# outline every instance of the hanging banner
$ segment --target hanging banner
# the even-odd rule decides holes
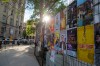
[[[93,64],[94,62],[94,26],[92,25],[86,25],[88,26],[83,27],[85,26],[77,28],[77,38],[78,46],[77,51],[78,49],[77,56],[78,54],[78,59],[88,63]]]
[[[68,30],[67,33],[67,47],[68,55],[75,57],[76,57],[77,47],[77,29],[76,28],[74,29]]]
[[[96,23],[98,24],[95,24],[95,62],[96,66],[99,66],[100,64],[100,23]]]

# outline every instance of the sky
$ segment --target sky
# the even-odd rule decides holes
[[[24,22],[25,24],[28,19],[29,21],[29,19],[33,13],[33,10],[29,9],[25,9],[24,18]]]
[[[24,23],[28,22],[26,21],[29,20],[33,12],[33,10],[31,9],[25,9],[24,18]],[[68,0],[69,3],[75,0]],[[62,1],[66,1],[66,2],[68,1],[64,0]]]

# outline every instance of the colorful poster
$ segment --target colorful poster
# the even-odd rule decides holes
[[[54,33],[54,29],[55,19],[53,16],[50,21],[50,23],[49,28],[51,33]]]
[[[70,55],[76,57],[77,47],[77,29],[76,28],[74,29],[68,30],[67,33],[67,45],[68,55]]]
[[[77,23],[79,27],[82,26],[93,24],[93,5],[92,0],[89,0],[87,1],[83,4],[77,7],[77,15],[78,13],[77,19]],[[80,1],[81,1],[82,0],[80,0]]]
[[[66,54],[66,30],[62,30],[61,32],[60,30],[60,48],[62,52],[62,53]]]
[[[54,45],[56,42],[60,37],[60,13],[58,13],[55,17],[55,24],[54,28],[55,26],[54,31]]]
[[[78,59],[88,63],[93,64],[94,62],[94,26],[92,25],[88,25],[86,26],[85,26],[77,28],[77,38],[78,46],[77,51],[78,49],[77,56],[78,54]]]
[[[76,1],[74,2],[70,5],[68,7],[67,12],[68,10],[67,19],[67,28],[72,28],[77,26],[77,6]]]
[[[95,24],[95,62],[96,66],[100,66],[100,23],[96,23],[98,24]]]
[[[66,17],[63,11],[61,11],[60,14],[61,23],[60,24],[60,30],[62,30],[66,29]]]
[[[60,38],[60,33],[59,32],[55,32],[54,43],[55,45],[56,41]]]

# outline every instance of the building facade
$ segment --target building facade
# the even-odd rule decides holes
[[[22,37],[22,32],[23,28],[22,27],[24,15],[25,1],[26,0],[17,0],[16,2],[12,0],[8,2],[1,2],[0,0],[0,36],[2,36],[1,39],[2,37],[6,38],[17,39]]]

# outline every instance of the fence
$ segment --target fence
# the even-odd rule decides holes
[[[72,57],[68,55],[65,56],[57,54],[55,57],[55,61],[53,63],[50,59],[50,52],[47,52],[46,59],[46,66],[95,66],[81,61],[80,61],[76,58]]]

